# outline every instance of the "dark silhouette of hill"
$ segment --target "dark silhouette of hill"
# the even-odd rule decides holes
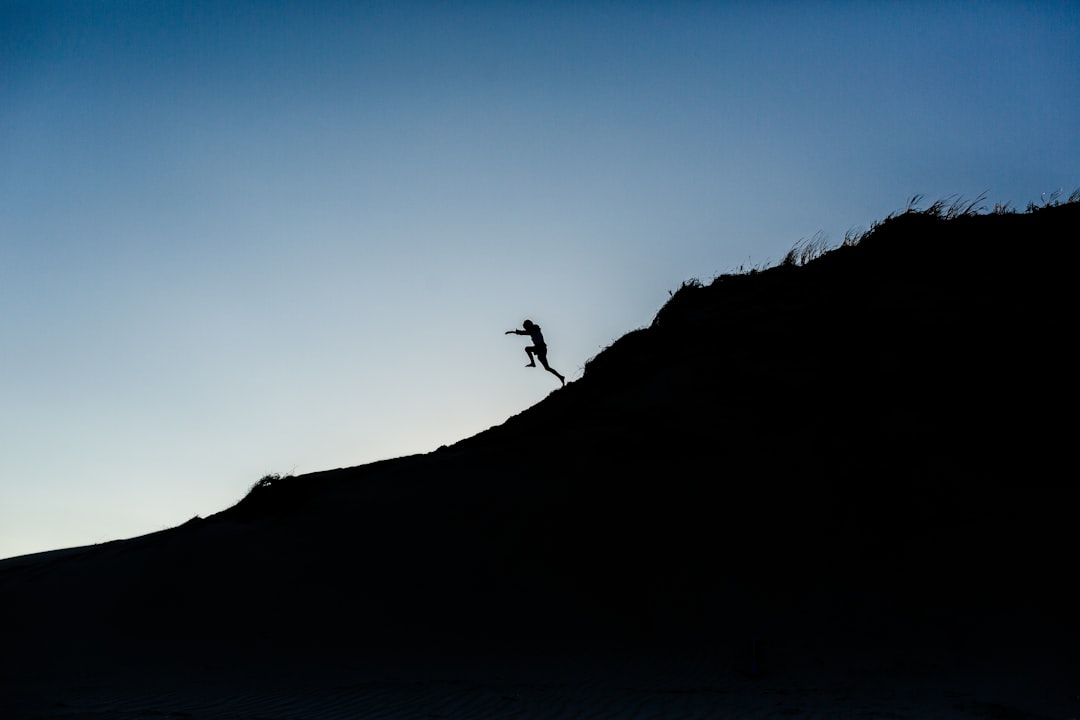
[[[905,642],[961,656],[1033,651],[1075,662],[1075,489],[1061,404],[1070,386],[1072,253],[1080,223],[1080,203],[1071,202],[1022,212],[984,213],[942,204],[889,217],[837,249],[798,248],[775,267],[683,283],[648,326],[627,333],[587,363],[582,377],[495,428],[429,453],[296,477],[268,477],[232,508],[160,533],[103,545],[0,562],[0,605],[5,617],[4,675],[59,672],[67,661],[96,665],[430,653],[453,655],[618,652],[625,648],[708,653],[759,635],[779,649],[832,642],[891,648]]]

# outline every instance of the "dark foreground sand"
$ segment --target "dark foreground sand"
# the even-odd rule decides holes
[[[259,720],[363,718],[660,718],[939,718],[1012,720],[1080,717],[1080,681],[1073,670],[1037,657],[956,662],[933,654],[879,659],[848,657],[820,650],[798,658],[780,649],[760,648],[757,666],[734,667],[729,652],[721,658],[623,658],[606,660],[452,661],[321,662],[319,658],[298,658],[270,663],[204,661],[101,671],[91,666],[7,678],[0,692],[0,716],[8,720],[132,720],[140,718],[244,719]]]

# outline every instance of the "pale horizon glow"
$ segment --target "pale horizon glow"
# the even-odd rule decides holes
[[[822,233],[831,245],[904,207],[910,198],[977,197],[1022,208],[1060,189],[1066,197],[1080,182],[1080,5],[1066,2],[754,3],[222,3],[0,2],[0,420],[6,463],[0,483],[0,558],[137,536],[226,510],[266,473],[307,473],[435,450],[499,424],[558,389],[555,377],[524,367],[526,338],[503,335],[529,317],[543,327],[553,365],[573,382],[589,359],[623,334],[648,323],[681,281],[776,264],[797,241]]]

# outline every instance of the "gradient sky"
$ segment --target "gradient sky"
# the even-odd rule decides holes
[[[0,2],[0,557],[138,536],[223,510],[266,473],[307,473],[433,450],[501,423],[558,388],[557,378],[524,367],[526,338],[502,334],[530,317],[545,329],[553,365],[573,382],[591,357],[629,330],[646,325],[681,281],[774,264],[797,242],[822,232],[832,245],[924,194],[928,202],[955,195],[1018,206],[1080,186],[1080,2],[216,2]],[[1046,255],[1025,257],[1024,238],[1017,238],[1018,262],[1042,262]]]

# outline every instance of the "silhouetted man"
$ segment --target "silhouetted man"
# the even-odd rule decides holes
[[[560,379],[561,383],[565,386],[565,377],[549,366],[547,359],[547,347],[539,326],[535,324],[530,320],[526,319],[523,323],[523,329],[506,331],[505,334],[528,335],[531,339],[534,345],[524,348],[530,360],[526,367],[536,367],[535,359],[539,359],[545,369]]]

